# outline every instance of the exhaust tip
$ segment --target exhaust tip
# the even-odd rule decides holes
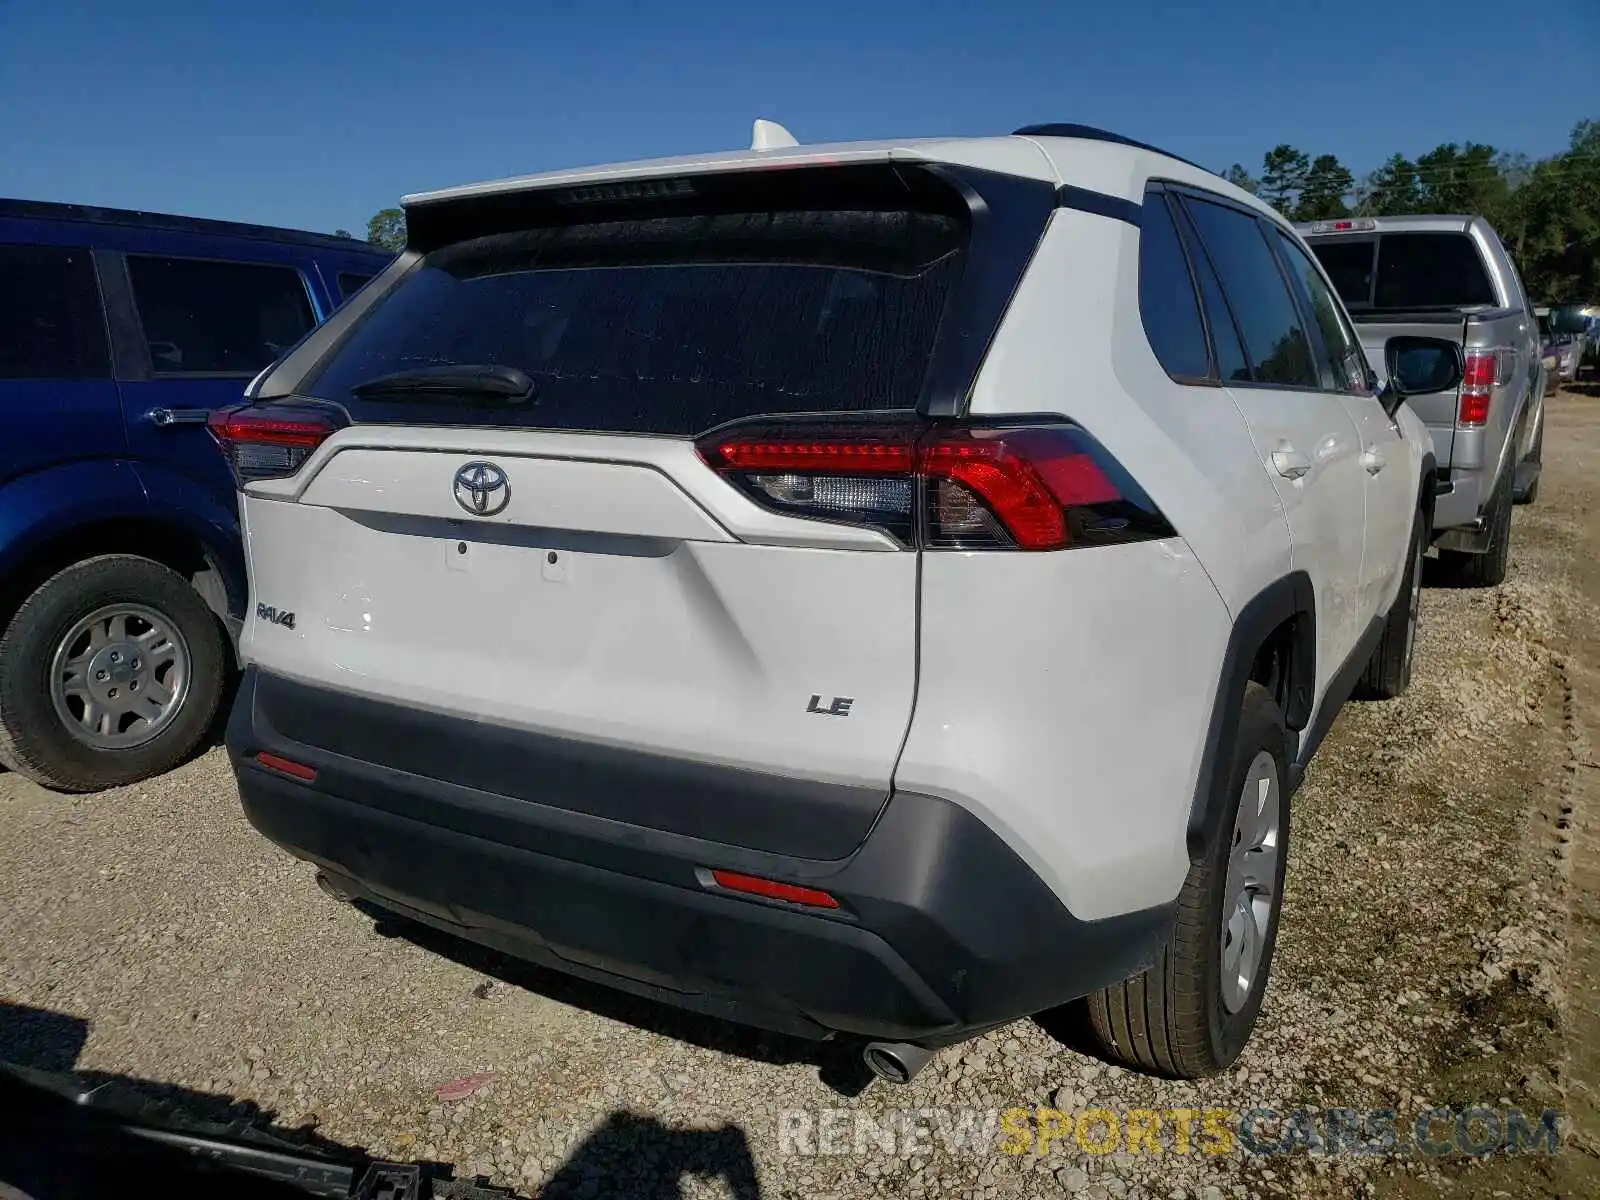
[[[903,1085],[910,1083],[932,1059],[934,1052],[923,1047],[908,1043],[880,1042],[870,1042],[863,1048],[863,1060],[868,1069],[877,1077],[891,1083]]]

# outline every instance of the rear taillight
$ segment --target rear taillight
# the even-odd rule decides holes
[[[928,425],[909,422],[820,426],[800,423],[725,427],[700,440],[699,453],[710,466],[761,505],[787,515],[869,526],[887,533],[903,546],[945,549],[1007,549],[1048,550],[1169,536],[1174,532],[1154,504],[1090,435],[1070,423],[1009,427],[964,424]]]
[[[1458,426],[1483,426],[1487,421],[1494,388],[1497,384],[1502,352],[1496,349],[1475,349],[1466,352],[1459,401]]]
[[[296,473],[313,451],[340,427],[334,416],[312,411],[244,407],[212,413],[207,426],[228,459],[238,482],[242,484],[257,480],[286,477]]]

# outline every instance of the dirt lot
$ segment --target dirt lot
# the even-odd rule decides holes
[[[0,1058],[80,1075],[199,1114],[231,1114],[381,1157],[440,1162],[524,1193],[570,1196],[1090,1196],[1213,1197],[1269,1194],[1514,1196],[1600,1194],[1600,784],[1600,511],[1600,397],[1565,394],[1551,402],[1542,496],[1516,513],[1511,580],[1492,591],[1427,590],[1414,686],[1402,701],[1347,707],[1295,801],[1288,895],[1275,972],[1257,1036],[1234,1072],[1198,1085],[1149,1081],[1073,1052],[1071,1013],[1019,1024],[944,1054],[908,1089],[868,1086],[843,1062],[799,1044],[697,1019],[529,969],[368,915],[323,896],[308,869],[267,845],[243,821],[220,750],[149,784],[82,798],[56,797],[6,775],[0,786]],[[1325,1109],[1397,1109],[1393,1153],[1306,1153],[1208,1152],[1199,1117],[1186,1150],[1169,1110],[1313,1109],[1325,1140]],[[1558,1156],[1407,1152],[1417,1115],[1433,1106],[1569,1110]],[[1122,1130],[1135,1107],[1163,1112],[1162,1153],[1109,1141],[1103,1116],[1076,1125],[1047,1153],[1010,1154],[962,1142],[993,1110],[1040,1105],[1079,1114],[1104,1108]],[[922,1138],[895,1137],[892,1113],[924,1109]],[[1270,1116],[1255,1125],[1257,1143],[1279,1141],[1285,1128]]]

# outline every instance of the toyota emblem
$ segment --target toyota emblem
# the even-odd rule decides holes
[[[495,515],[505,509],[510,499],[509,483],[505,472],[495,464],[482,461],[474,461],[463,466],[455,473],[453,493],[457,502],[467,512],[482,516]]]

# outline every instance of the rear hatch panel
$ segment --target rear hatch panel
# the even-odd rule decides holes
[[[720,479],[696,453],[692,437],[724,422],[761,415],[926,411],[934,394],[965,393],[1017,279],[968,268],[968,248],[982,237],[962,191],[940,175],[901,165],[793,173],[801,212],[772,200],[782,180],[760,179],[764,209],[748,213],[720,191],[710,212],[668,186],[600,212],[518,208],[504,197],[420,223],[442,241],[328,348],[289,394],[341,409],[351,424],[322,444],[293,476],[248,483],[242,506],[255,604],[242,643],[258,669],[369,702],[326,714],[264,713],[286,737],[440,780],[738,845],[813,858],[841,858],[863,839],[887,798],[916,695],[918,554],[871,528],[780,515]],[[516,366],[537,381],[530,398],[377,394],[358,385],[375,377],[466,363]],[[984,221],[1004,220],[1018,278],[1051,210],[1051,189],[1039,184],[1025,214],[985,205]]]

